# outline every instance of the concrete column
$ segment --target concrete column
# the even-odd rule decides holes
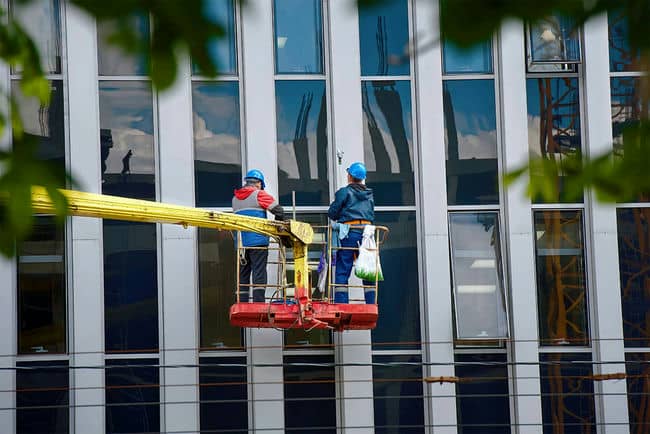
[[[15,432],[15,413],[13,409],[16,403],[14,390],[16,385],[15,372],[9,368],[14,368],[17,340],[16,295],[16,272],[14,260],[6,258],[0,255],[0,292],[0,330],[4,331],[0,335],[0,425],[9,432]],[[0,63],[0,92],[8,92],[10,88],[9,75],[9,68],[5,63]],[[0,136],[0,150],[6,150],[11,148],[11,141],[10,128],[6,124],[4,134]],[[9,108],[3,101],[0,105],[0,112],[7,116]],[[0,5],[7,6],[3,0]]]
[[[591,273],[590,292],[593,316],[594,361],[606,363],[594,365],[594,373],[606,374],[610,373],[625,372],[625,363],[612,363],[625,360],[622,321],[621,294],[620,290],[616,206],[597,202],[592,192],[588,200],[591,234],[591,252],[590,263]],[[611,150],[612,140],[610,85],[608,55],[608,23],[606,15],[602,14],[587,21],[584,26],[584,98],[586,110],[585,122],[586,140],[586,153],[592,158]],[[607,433],[629,433],[629,425],[626,380],[596,382],[595,389],[600,418],[599,423],[606,427]]]
[[[278,188],[278,177],[275,108],[273,23],[272,2],[267,0],[249,0],[242,10],[242,82],[246,146],[244,170],[254,168],[262,170],[266,178],[267,190],[277,198]],[[259,430],[271,434],[280,434],[284,432],[283,376],[282,333],[272,329],[250,329],[247,334],[247,344],[249,348],[249,363],[254,366],[248,371],[252,385],[249,390],[251,430]],[[275,275],[269,271],[269,276]]]
[[[70,157],[70,170],[77,181],[81,190],[101,194],[101,177],[100,160],[96,33],[94,20],[69,3],[65,9],[66,41],[68,73],[68,94]],[[103,366],[104,336],[102,224],[100,219],[71,217],[72,250],[67,256],[72,265],[68,270],[72,270],[71,289],[72,299],[67,303],[70,308],[69,320],[72,324],[69,347],[71,352],[70,366]],[[88,432],[103,433],[105,429],[104,392],[104,372],[100,370],[71,369],[71,386],[75,388],[71,393],[71,402],[78,406],[74,412],[74,418],[71,423],[77,433]]]
[[[198,303],[197,252],[196,228],[185,228],[174,225],[161,225],[162,317],[161,364],[170,367],[161,370],[161,402],[170,402],[160,407],[164,414],[165,430],[172,432],[199,432],[199,427],[199,370],[195,367],[174,368],[179,365],[190,366],[198,365],[199,330]],[[160,201],[194,207],[194,168],[190,58],[184,58],[180,63],[175,84],[172,88],[160,93],[158,99]]]
[[[425,366],[423,376],[454,376],[454,362],[452,305],[449,256],[449,240],[447,216],[446,180],[442,84],[441,47],[439,43],[430,44],[439,38],[438,13],[438,3],[427,0],[414,0],[416,47],[426,47],[416,52],[415,63],[417,122],[419,130],[421,163],[420,174],[420,199],[422,216],[424,285],[423,309],[425,321],[422,334],[424,363],[434,361],[442,365]],[[433,426],[429,433],[455,433],[457,420],[456,414],[455,385],[448,383],[443,384],[425,384],[423,394],[434,397],[425,402],[427,423]]]
[[[336,189],[346,185],[346,168],[355,161],[363,161],[363,134],[358,12],[355,6],[347,2],[333,1],[329,4],[330,74],[332,102],[333,147],[335,152],[342,153],[341,165],[336,159],[334,175]],[[337,371],[339,410],[340,419],[338,423],[342,433],[373,433],[374,419],[372,372],[371,336],[370,331],[347,331],[342,333],[335,333],[334,339],[336,363],[343,365]],[[356,295],[351,294],[350,298],[364,298],[360,290]],[[358,366],[345,366],[352,363]]]
[[[527,179],[521,179],[505,191],[505,231],[509,255],[508,259],[510,276],[511,310],[511,329],[513,341],[512,354],[516,363],[512,370],[514,390],[510,391],[517,397],[511,421],[520,425],[517,432],[524,434],[540,433],[542,420],[538,358],[538,332],[534,245],[531,202],[526,195],[526,187]],[[500,31],[501,52],[499,69],[501,73],[500,87],[502,114],[502,129],[504,156],[503,167],[506,172],[519,168],[528,163],[529,157],[528,143],[524,32],[523,25],[520,21],[509,21],[504,23]]]

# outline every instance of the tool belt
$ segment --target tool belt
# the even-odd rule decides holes
[[[372,223],[371,221],[365,220],[352,220],[350,221],[342,222],[343,224],[352,225],[367,225]]]

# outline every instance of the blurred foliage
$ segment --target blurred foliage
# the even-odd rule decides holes
[[[216,76],[217,66],[209,54],[209,44],[224,34],[224,27],[210,18],[205,9],[208,0],[68,0],[69,4],[75,5],[100,21],[111,21],[117,24],[107,40],[130,53],[151,59],[149,74],[155,87],[162,91],[173,84],[179,63],[186,61],[188,54],[205,76]],[[579,154],[565,156],[560,160],[532,160],[530,165],[507,175],[506,182],[511,182],[527,172],[530,176],[529,194],[547,199],[557,198],[559,194],[558,175],[563,175],[563,195],[580,195],[585,188],[592,188],[599,199],[613,201],[650,196],[650,178],[647,173],[650,161],[650,125],[646,118],[624,130],[623,152],[614,152],[588,159]],[[650,34],[647,30],[650,19],[650,0],[547,0],[542,2],[529,0],[440,0],[440,28],[445,37],[461,46],[468,46],[489,38],[506,18],[517,18],[533,21],[557,12],[574,17],[580,22],[606,10],[621,10],[629,21],[629,43],[640,50],[646,59],[650,58]],[[66,204],[64,198],[56,192],[56,186],[71,185],[69,176],[58,173],[57,169],[37,160],[35,146],[22,132],[22,122],[11,96],[4,90],[0,95],[0,137],[7,137],[6,126],[11,125],[13,150],[0,151],[0,190],[6,199],[0,207],[0,252],[6,255],[14,253],[14,241],[24,239],[30,231],[32,210],[29,195],[31,186],[39,184],[48,188],[63,217]],[[49,85],[43,74],[36,46],[20,24],[8,18],[5,8],[0,5],[0,61],[21,72],[20,89],[25,96],[38,98],[43,106],[48,105]],[[145,39],[123,18],[149,12],[152,24],[150,38]],[[360,7],[369,7],[389,0],[356,0]],[[28,3],[35,0],[14,0],[19,3]],[[648,61],[642,63],[644,71],[648,69]]]

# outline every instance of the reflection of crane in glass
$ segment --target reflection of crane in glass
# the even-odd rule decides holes
[[[543,213],[543,221],[536,228],[539,235],[537,251],[544,250],[548,253],[538,257],[538,273],[540,304],[546,315],[544,327],[542,327],[542,337],[547,343],[587,345],[586,326],[586,316],[584,268],[582,251],[583,247],[581,232],[582,228],[581,214],[577,212],[548,211]],[[573,250],[580,253],[568,253]]]
[[[381,130],[371,109],[368,97],[368,92],[365,83],[362,89],[362,107],[366,116],[369,133],[376,165],[375,171],[379,173],[390,173],[390,160],[381,132]]]
[[[650,344],[650,312],[647,308],[650,304],[650,208],[641,208],[623,211],[624,214],[619,214],[619,219],[629,220],[634,229],[631,233],[627,231],[619,231],[619,242],[621,278],[621,292],[623,308],[623,322],[626,338],[631,338],[635,341],[629,343],[630,346],[646,346]]]
[[[293,144],[295,156],[299,174],[299,179],[306,180],[310,178],[309,161],[309,154],[307,132],[307,126],[310,112],[313,100],[313,92],[306,92],[302,97],[299,111],[296,120],[296,125],[294,133]]]
[[[627,379],[628,395],[631,399],[628,400],[630,419],[630,434],[647,434],[650,421],[650,353],[628,353],[628,375]],[[630,371],[634,374],[629,375]]]

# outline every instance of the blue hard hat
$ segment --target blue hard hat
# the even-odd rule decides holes
[[[347,170],[348,173],[354,178],[361,180],[365,180],[367,172],[366,168],[364,164],[360,162],[356,162],[351,164]]]
[[[250,169],[246,174],[244,179],[247,180],[251,179],[252,180],[256,180],[261,182],[262,188],[263,189],[265,189],[265,182],[263,173],[260,170],[256,169]]]

